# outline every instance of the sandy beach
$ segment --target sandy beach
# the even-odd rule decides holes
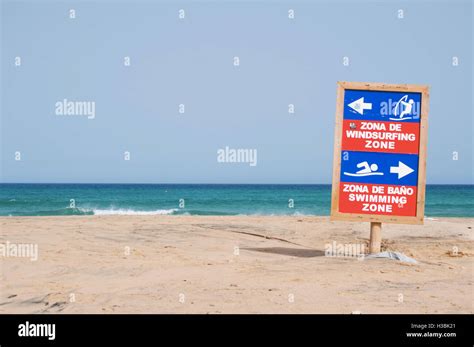
[[[445,218],[427,219],[423,226],[383,224],[383,249],[401,252],[417,260],[419,264],[409,264],[387,259],[367,259],[352,257],[325,257],[326,244],[367,244],[369,235],[369,223],[332,222],[326,217],[276,217],[130,216],[73,216],[69,217],[0,217],[1,243],[38,244],[38,258],[35,262],[26,257],[3,256],[1,263],[0,313],[348,313],[473,313],[473,218]]]

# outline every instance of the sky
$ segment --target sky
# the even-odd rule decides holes
[[[145,183],[331,183],[337,81],[352,81],[421,84],[430,86],[427,173],[427,184],[473,184],[473,6],[471,1],[254,1],[119,1],[3,1],[1,9],[1,142],[0,182]],[[257,164],[219,162],[217,152],[224,148],[257,150]],[[95,116],[58,114],[57,103],[65,100],[95,103]],[[290,9],[294,10],[294,19],[288,18]],[[289,113],[289,104],[294,104],[294,113]],[[130,65],[126,66],[124,57],[130,57]],[[240,66],[235,66],[235,56],[239,58]],[[186,17],[179,18],[181,8]],[[184,105],[184,113],[180,113],[180,104]],[[70,18],[72,8],[76,18]]]

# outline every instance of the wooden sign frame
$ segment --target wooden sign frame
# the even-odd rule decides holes
[[[428,126],[429,98],[429,87],[425,85],[395,84],[355,82],[338,82],[337,92],[336,113],[336,120],[334,138],[333,172],[332,183],[331,214],[330,220],[381,222],[388,223],[423,224],[424,217],[425,199],[426,165],[427,132]],[[398,216],[367,214],[345,213],[339,212],[339,198],[340,184],[341,162],[341,145],[345,90],[383,91],[388,92],[402,92],[421,93],[421,99],[420,130],[419,139],[419,153],[417,191],[416,216]]]

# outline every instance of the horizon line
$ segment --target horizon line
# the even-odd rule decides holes
[[[0,182],[0,185],[17,184],[29,184],[33,185],[46,184],[58,184],[85,185],[90,184],[101,185],[332,185],[332,183],[139,183],[135,182],[129,183],[124,183],[120,182],[116,183],[90,182]],[[474,185],[474,183],[426,183],[427,187],[429,185]]]

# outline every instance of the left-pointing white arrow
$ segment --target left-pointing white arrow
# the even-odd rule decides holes
[[[372,103],[365,103],[364,101],[364,97],[362,97],[357,100],[347,105],[357,112],[362,115],[363,115],[364,110],[371,110],[372,108]]]
[[[399,160],[398,166],[394,166],[390,167],[390,173],[397,173],[398,175],[398,179],[400,179],[413,172],[415,171],[402,162],[400,161]]]

